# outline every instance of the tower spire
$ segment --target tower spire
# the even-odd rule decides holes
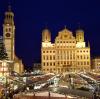
[[[66,30],[66,25],[64,26],[65,28]]]
[[[88,40],[88,47],[90,47],[90,42]]]
[[[14,25],[14,14],[11,9],[11,5],[9,3],[8,8],[8,9],[5,13],[4,25],[5,24],[10,24]]]
[[[78,29],[82,28],[81,27],[80,22],[78,22]]]
[[[8,11],[11,12],[11,5],[8,5]]]
[[[15,39],[15,31],[14,18],[14,14],[11,10],[11,6],[9,5],[8,4],[8,8],[6,12],[5,11],[5,16],[3,26],[3,37],[5,46],[9,59],[12,60],[14,59],[14,55],[15,51],[14,53]]]
[[[8,0],[8,11],[11,12],[11,0]]]

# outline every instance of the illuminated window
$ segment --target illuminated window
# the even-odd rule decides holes
[[[58,58],[59,60],[59,55]]]
[[[45,60],[45,56],[43,56],[44,61]]]
[[[78,61],[78,65],[81,65],[79,63]]]
[[[67,65],[69,65],[69,61],[68,60]]]
[[[55,53],[55,51],[52,52]]]
[[[63,68],[61,70],[63,73]]]
[[[83,65],[83,62],[81,62],[81,65]]]
[[[50,69],[50,72],[52,72],[52,69]]]
[[[85,55],[84,58],[85,60]]]
[[[80,59],[82,59],[82,55],[81,54]]]
[[[45,53],[45,51],[42,52]]]
[[[44,61],[43,66],[45,66],[45,62]]]
[[[8,28],[6,28],[6,32],[8,32]]]
[[[9,32],[11,32],[11,28],[9,28]]]
[[[87,65],[89,65],[89,62],[87,62]]]
[[[52,60],[52,56],[50,54],[50,60]]]
[[[89,59],[88,55],[87,58],[88,59]]]
[[[67,56],[67,59],[69,59],[69,56]]]
[[[62,56],[61,54],[61,58],[62,60]]]
[[[46,70],[49,71],[49,69]]]
[[[46,57],[47,59],[48,61],[48,56]]]
[[[53,60],[55,60],[55,56],[53,56]]]

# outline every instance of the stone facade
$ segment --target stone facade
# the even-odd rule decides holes
[[[76,37],[74,37],[72,32],[66,28],[64,28],[64,29],[58,32],[58,36],[55,38],[55,42],[53,44],[51,41],[51,34],[49,30],[47,29],[43,30],[42,34],[42,38],[41,55],[41,59],[42,71],[46,73],[50,72],[57,73],[62,73],[67,71],[86,70],[90,70],[90,64],[91,66],[90,57],[90,46],[86,47],[86,42],[84,40],[84,31],[80,29],[76,31]]]

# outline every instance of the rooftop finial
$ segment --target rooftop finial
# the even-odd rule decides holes
[[[88,47],[90,47],[90,42],[88,40]]]
[[[10,13],[11,9],[11,0],[8,0],[8,10]]]
[[[11,9],[11,5],[8,6],[8,10],[10,13]]]
[[[80,23],[79,21],[78,23],[78,29],[80,29],[81,28]]]
[[[65,28],[66,30],[66,26],[65,24]]]

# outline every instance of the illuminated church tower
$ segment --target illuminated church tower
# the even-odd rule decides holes
[[[8,57],[8,61],[12,61],[13,63],[12,67],[9,68],[12,68],[13,71],[20,73],[22,73],[24,70],[23,64],[21,59],[18,58],[15,54],[15,31],[14,18],[14,14],[11,9],[11,6],[9,6],[8,9],[9,10],[5,12],[5,17],[3,25],[3,39],[6,50]]]
[[[76,37],[74,37],[73,33],[71,32],[73,31],[71,31],[65,27],[65,28],[60,31],[59,31],[54,43],[51,42],[51,32],[50,34],[49,30],[43,30],[42,34],[42,38],[41,55],[41,63],[42,71],[46,73],[61,73],[61,74],[68,71],[86,71],[84,70],[89,71],[90,69],[91,63],[90,58],[91,60],[90,55],[90,49],[89,45],[87,48],[86,43],[84,39],[84,31],[82,29],[78,29],[76,32]]]
[[[14,14],[11,10],[11,8],[9,5],[8,10],[9,11],[5,12],[5,17],[3,25],[3,36],[4,42],[8,56],[9,60],[14,60],[14,56],[15,52],[14,54],[15,49],[14,51],[15,43],[15,31],[14,18]]]

